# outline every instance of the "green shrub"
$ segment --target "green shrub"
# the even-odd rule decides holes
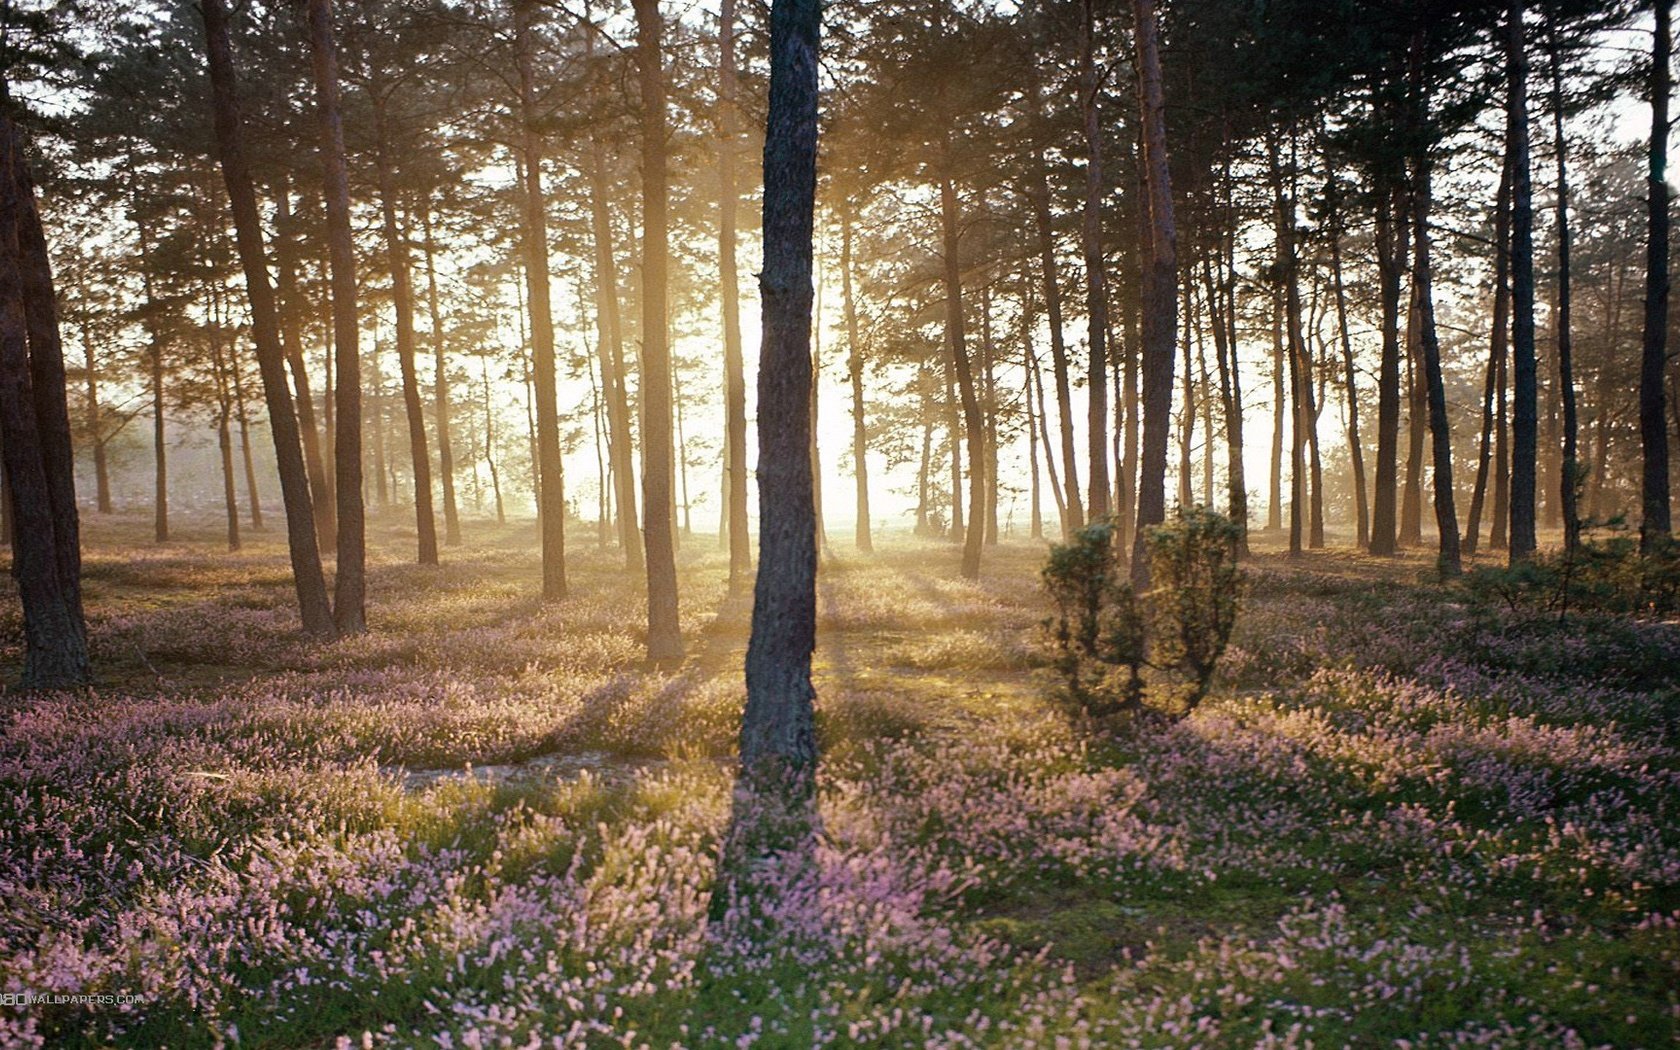
[[[1464,578],[1464,586],[1475,604],[1515,613],[1552,613],[1563,619],[1572,611],[1620,614],[1670,615],[1680,610],[1680,544],[1664,539],[1649,553],[1640,553],[1637,540],[1619,519],[1605,524],[1588,524],[1575,547],[1539,553],[1515,565],[1477,568]]]
[[[1201,702],[1228,642],[1238,610],[1241,578],[1235,564],[1239,533],[1236,524],[1212,511],[1196,508],[1146,532],[1144,546],[1150,559],[1151,588],[1140,596],[1125,579],[1122,553],[1115,548],[1116,526],[1110,522],[1097,522],[1078,531],[1070,543],[1053,546],[1041,576],[1057,610],[1045,623],[1051,649],[1051,662],[1063,679],[1066,697],[1074,707],[1094,717],[1143,710],[1147,693],[1155,707],[1183,716]]]

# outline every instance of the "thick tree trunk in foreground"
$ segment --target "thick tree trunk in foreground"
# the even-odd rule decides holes
[[[1648,552],[1670,537],[1669,455],[1664,384],[1669,288],[1669,208],[1666,173],[1669,120],[1671,25],[1671,0],[1654,0],[1656,28],[1649,82],[1652,128],[1648,157],[1648,230],[1643,340],[1639,394],[1641,443],[1643,451],[1641,497],[1641,548]]]
[[[1524,560],[1536,550],[1536,480],[1538,441],[1537,382],[1534,318],[1533,232],[1527,113],[1527,60],[1524,38],[1522,2],[1514,0],[1508,5],[1507,46],[1507,144],[1513,171],[1511,272],[1513,301],[1512,375],[1513,383],[1513,412],[1509,552],[1512,563]]]
[[[537,87],[533,65],[531,21],[534,15],[534,0],[522,0],[516,10],[516,59],[519,77],[523,190],[521,236],[526,276],[536,420],[538,493],[543,573],[542,596],[545,601],[559,600],[567,594],[564,535],[566,513],[557,404],[556,367],[549,270],[546,207],[541,173],[542,149],[536,126]]]
[[[1163,95],[1154,0],[1133,0],[1138,76],[1138,94],[1143,134],[1143,154],[1150,234],[1143,273],[1142,316],[1143,432],[1137,522],[1131,569],[1132,580],[1140,590],[1147,586],[1149,573],[1145,529],[1165,521],[1164,477],[1169,436],[1177,313],[1176,238],[1165,128]]]
[[[75,688],[92,680],[81,598],[79,532],[65,375],[49,258],[25,158],[23,134],[7,114],[0,113],[0,446],[12,515],[12,566],[24,612],[25,657],[22,684],[25,688]],[[0,98],[7,93],[0,80]]]
[[[747,698],[740,733],[740,779],[712,912],[720,914],[750,887],[747,866],[769,853],[798,849],[809,830],[817,757],[811,660],[815,642],[817,550],[809,448],[812,302],[812,234],[816,179],[818,35],[821,17],[819,0],[774,0],[771,16],[771,81],[764,159],[762,302],[762,347],[758,386],[760,549],[745,675]]]
[[[336,632],[329,603],[314,530],[314,516],[296,418],[286,380],[284,356],[273,289],[270,285],[255,192],[243,151],[243,138],[225,0],[202,0],[201,8],[206,35],[216,137],[251,308],[252,329],[276,453],[293,574],[305,632],[328,637]],[[313,0],[310,16],[314,21],[314,6],[325,0]],[[341,552],[340,582],[344,574]]]
[[[672,430],[671,375],[667,312],[668,226],[668,120],[662,50],[662,25],[657,0],[634,0],[637,35],[636,57],[641,93],[643,232],[642,337],[643,497],[648,613],[647,657],[656,663],[679,660],[684,655],[680,629],[673,529],[669,509],[672,502]],[[809,381],[797,403],[808,413]],[[796,446],[800,456],[808,455],[808,440]]]

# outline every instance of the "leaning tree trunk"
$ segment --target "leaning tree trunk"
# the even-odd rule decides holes
[[[200,5],[205,28],[216,138],[251,308],[252,330],[273,438],[285,512],[292,569],[304,630],[313,635],[330,636],[335,633],[334,616],[329,603],[314,528],[314,517],[296,417],[287,382],[275,300],[268,273],[255,191],[246,160],[225,0],[203,0]],[[311,21],[315,23],[315,5],[325,6],[324,0],[312,0]],[[345,572],[341,531],[340,583]],[[356,488],[359,512],[359,475]]]
[[[666,91],[662,52],[662,24],[657,0],[633,0],[638,34],[636,54],[641,92],[643,234],[642,331],[643,499],[648,611],[648,660],[658,663],[679,660],[684,655],[679,619],[673,528],[669,508],[672,502],[672,430],[671,375],[667,306],[668,284],[668,179]],[[809,385],[798,403],[808,412]],[[808,441],[798,446],[799,455],[808,456]]]
[[[809,832],[817,756],[811,662],[815,642],[817,553],[809,447],[811,363],[813,218],[816,183],[819,0],[774,0],[771,13],[771,77],[764,164],[761,363],[758,384],[760,547],[750,639],[745,662],[746,702],[740,733],[740,781],[713,902],[713,914],[722,914],[752,887],[746,878],[752,862],[770,853],[796,850]]]
[[[1158,52],[1155,0],[1133,0],[1138,79],[1149,233],[1142,288],[1143,434],[1136,533],[1131,568],[1132,582],[1142,591],[1149,582],[1146,528],[1165,521],[1165,474],[1173,380],[1175,330],[1177,321],[1176,238],[1166,140],[1162,78]]]
[[[1513,328],[1512,351],[1513,407],[1509,553],[1512,563],[1524,560],[1535,552],[1537,441],[1538,431],[1531,189],[1527,113],[1527,59],[1524,40],[1522,0],[1512,0],[1508,6],[1507,73],[1507,145],[1513,169],[1511,274],[1513,294]]]
[[[1641,442],[1643,451],[1641,495],[1641,549],[1649,553],[1671,536],[1669,477],[1669,459],[1664,380],[1668,318],[1669,276],[1669,206],[1666,173],[1669,116],[1671,27],[1671,0],[1654,0],[1656,28],[1649,85],[1652,113],[1652,129],[1648,155],[1648,230],[1643,339],[1639,396]]]
[[[542,597],[546,602],[561,599],[567,594],[564,535],[566,512],[556,390],[556,363],[549,274],[546,208],[541,172],[542,144],[536,126],[537,87],[535,79],[531,22],[534,16],[534,0],[522,0],[517,8],[516,47],[520,97],[520,142],[523,159],[522,244],[527,285],[537,438],[538,495],[543,567]]]
[[[400,227],[396,213],[394,175],[386,131],[385,98],[376,95],[374,102],[376,146],[375,163],[395,321],[397,352],[410,451],[418,545],[418,564],[438,565],[439,557],[428,442],[417,373],[413,294],[407,233]]]
[[[0,113],[0,449],[12,514],[12,568],[23,609],[25,649],[24,688],[75,688],[92,680],[81,597],[79,530],[65,373],[49,257],[25,157],[23,133],[7,114]],[[0,99],[9,95],[0,79]]]

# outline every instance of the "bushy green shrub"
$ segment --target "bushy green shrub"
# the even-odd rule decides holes
[[[1053,546],[1041,576],[1057,610],[1046,622],[1053,665],[1062,676],[1068,702],[1093,717],[1143,710],[1147,694],[1154,707],[1182,717],[1202,700],[1228,642],[1238,610],[1242,578],[1235,564],[1239,534],[1236,524],[1214,512],[1196,508],[1146,532],[1144,546],[1150,559],[1151,588],[1140,596],[1124,577],[1124,559],[1115,542],[1117,528],[1110,522],[1097,522],[1078,531],[1070,543]]]
[[[1573,612],[1667,615],[1680,611],[1680,545],[1671,540],[1661,540],[1651,552],[1640,553],[1637,538],[1620,520],[1588,527],[1575,547],[1544,552],[1511,566],[1477,568],[1464,577],[1464,586],[1474,603],[1513,613],[1552,613],[1562,618]]]

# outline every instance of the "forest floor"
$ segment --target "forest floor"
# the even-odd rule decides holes
[[[1338,551],[1250,560],[1246,604],[1213,694],[1191,719],[1096,734],[1063,715],[1035,655],[1046,602],[1035,576],[1043,550],[1020,542],[988,550],[983,581],[961,582],[949,546],[905,540],[868,559],[839,544],[820,573],[818,678],[824,838],[802,880],[762,872],[777,935],[744,940],[707,927],[717,837],[727,817],[748,605],[728,599],[714,538],[693,537],[683,556],[683,627],[691,658],[674,673],[642,667],[637,583],[581,529],[571,537],[571,599],[540,605],[533,528],[474,525],[440,570],[414,567],[398,520],[376,526],[368,635],[328,646],[299,639],[281,538],[272,530],[242,554],[219,553],[214,530],[160,547],[131,519],[87,527],[87,607],[102,686],[90,695],[0,698],[0,992],[112,996],[108,1001],[0,1005],[0,1045],[331,1046],[1666,1047],[1680,1036],[1680,628],[1617,619],[1520,617],[1470,605],[1462,592],[1430,582],[1424,555],[1378,562]],[[18,667],[21,628],[10,605],[0,618],[0,667]]]

